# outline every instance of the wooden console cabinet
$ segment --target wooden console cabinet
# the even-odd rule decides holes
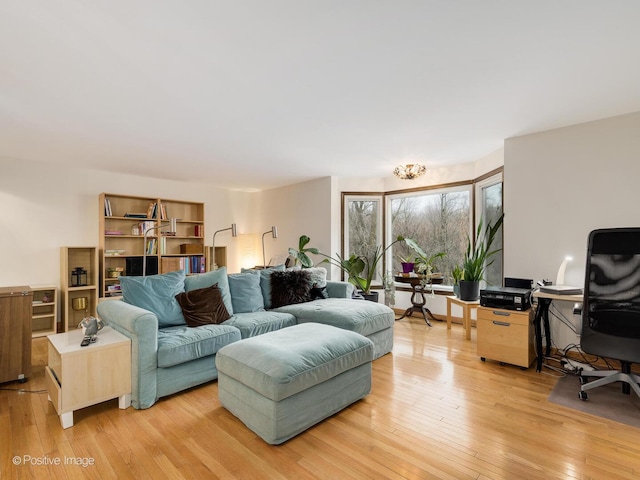
[[[31,327],[33,291],[27,286],[0,288],[0,383],[18,380],[25,381],[31,373]]]
[[[489,359],[522,367],[527,369],[535,360],[533,317],[532,310],[522,311],[507,310],[484,307],[478,307],[477,312],[477,353],[483,361]]]

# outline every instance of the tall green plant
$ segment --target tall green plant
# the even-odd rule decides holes
[[[309,268],[313,267],[314,263],[312,259],[307,254],[319,254],[318,248],[312,247],[305,247],[310,241],[310,237],[303,235],[299,237],[299,244],[297,250],[293,248],[289,248],[289,254],[295,258],[295,263],[299,262],[303,268]]]
[[[344,258],[336,253],[336,259],[321,253],[319,254],[326,257],[321,263],[328,263],[341,269],[347,275],[347,281],[351,283],[358,289],[367,295],[370,293],[376,274],[378,266],[383,259],[385,252],[395,244],[406,239],[402,236],[398,236],[396,240],[383,249],[382,246],[377,246],[372,255],[368,256],[353,254],[348,258]]]
[[[481,217],[477,229],[475,247],[469,237],[463,263],[463,279],[467,281],[480,281],[484,279],[484,274],[487,267],[493,263],[491,257],[500,251],[500,249],[490,250],[497,234],[503,222],[504,215],[503,213],[493,225],[489,224],[483,229],[483,221]]]

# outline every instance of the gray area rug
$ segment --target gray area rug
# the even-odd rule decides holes
[[[552,391],[548,399],[551,402],[589,414],[602,417],[628,425],[640,428],[640,398],[632,390],[630,395],[622,394],[620,382],[593,389],[588,391],[588,400],[584,401],[579,399],[578,394],[580,390],[580,382],[577,376],[570,375],[565,377],[561,377]]]

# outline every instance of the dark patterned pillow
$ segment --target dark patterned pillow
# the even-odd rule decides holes
[[[270,277],[271,285],[271,305],[273,309],[281,306],[311,301],[311,277],[309,273],[303,269],[299,270],[277,271],[272,272]]]
[[[188,326],[193,327],[210,324],[219,324],[231,317],[222,299],[222,292],[216,283],[209,287],[193,290],[176,295],[176,299],[181,307],[183,315]]]

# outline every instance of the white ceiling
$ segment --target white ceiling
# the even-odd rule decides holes
[[[0,158],[35,160],[189,181],[200,180],[231,188],[263,189],[329,175],[386,177],[398,163],[420,162],[432,167],[474,161],[502,147],[504,138],[640,110],[640,0],[414,0],[57,0],[1,0],[0,5]]]

